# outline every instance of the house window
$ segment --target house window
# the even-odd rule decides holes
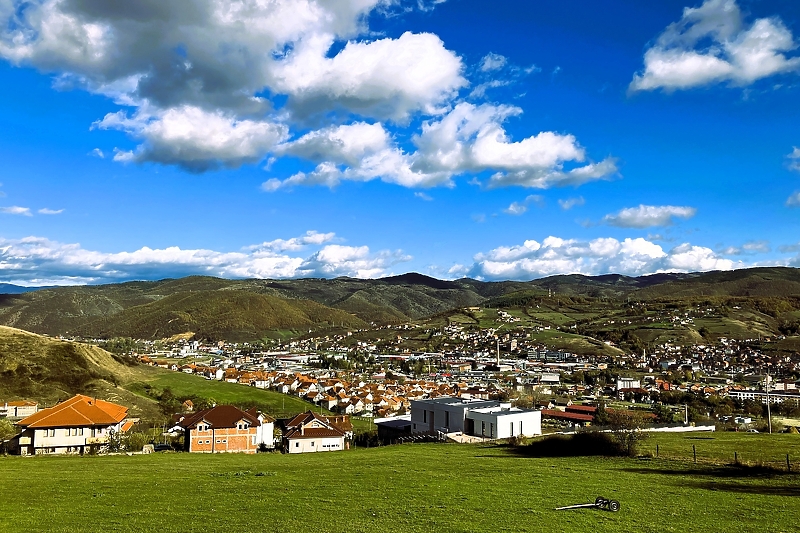
[[[82,436],[84,435],[84,428],[80,428],[79,431],[79,435]]]
[[[521,421],[519,421],[519,435],[523,435],[523,431],[522,426],[523,422]]]
[[[296,442],[295,447],[299,447],[299,442]]]
[[[53,437],[55,436],[55,429],[50,429],[50,436]]]
[[[510,424],[510,435],[513,436],[514,436],[514,425],[512,421]]]
[[[423,410],[423,422],[426,423],[427,421],[427,410]]]
[[[314,447],[315,444],[314,441],[311,441],[311,447]]]
[[[95,437],[96,435],[96,428],[91,428],[91,437]]]

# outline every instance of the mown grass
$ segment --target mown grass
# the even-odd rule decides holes
[[[0,458],[0,486],[13,488],[13,497],[0,498],[0,531],[14,531],[23,523],[26,530],[44,532],[99,530],[127,532],[175,531],[198,532],[260,531],[275,532],[399,532],[642,531],[794,531],[800,506],[798,476],[741,476],[736,469],[701,467],[663,460],[610,459],[601,457],[540,459],[515,456],[507,448],[492,446],[435,444],[419,444],[293,456],[274,454],[213,456],[182,454],[154,454],[149,456]],[[591,508],[556,512],[555,507],[592,501],[600,495],[622,502],[618,514]]]

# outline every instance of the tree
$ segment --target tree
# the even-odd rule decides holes
[[[17,430],[11,422],[6,419],[0,419],[0,452],[5,452],[5,441],[9,439],[17,434]]]
[[[663,404],[659,402],[653,405],[653,411],[657,416],[659,421],[663,423],[670,423],[674,422],[674,414],[672,410],[668,406]]]
[[[609,418],[608,413],[605,407],[605,403],[602,402],[598,404],[595,415],[595,422],[597,425],[604,426],[609,424]]]
[[[609,425],[611,429],[612,437],[622,453],[628,456],[633,456],[637,453],[639,443],[644,440],[649,436],[646,432],[641,431],[647,424],[647,417],[645,413],[640,411],[610,410],[608,412]]]

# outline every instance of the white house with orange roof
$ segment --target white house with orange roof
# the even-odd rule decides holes
[[[4,402],[2,406],[0,406],[0,418],[6,417],[11,418],[23,418],[31,415],[37,412],[38,408],[38,402],[27,400],[20,400],[18,401]]]
[[[84,453],[94,447],[98,452],[107,449],[112,434],[119,434],[130,428],[131,424],[127,421],[128,408],[117,404],[82,395],[77,395],[52,407],[41,410],[15,423],[22,432],[11,440],[11,450],[23,455],[46,454]]]

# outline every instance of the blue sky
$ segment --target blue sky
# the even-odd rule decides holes
[[[529,279],[563,273],[640,275],[664,271],[700,271],[764,265],[800,265],[800,108],[800,3],[771,1],[662,2],[302,0],[118,4],[99,0],[0,2],[0,281],[29,285],[96,283],[202,274],[230,277],[377,277],[414,271],[442,278]]]

